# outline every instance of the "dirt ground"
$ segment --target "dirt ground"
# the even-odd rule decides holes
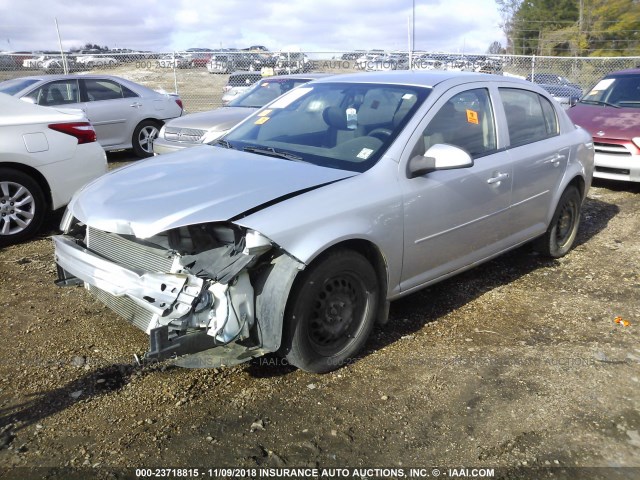
[[[200,468],[199,477],[234,478],[260,476],[249,472],[202,471],[225,468],[419,468],[439,468],[441,476],[455,476],[458,467],[495,469],[495,478],[640,478],[640,185],[600,182],[593,187],[583,209],[582,225],[575,249],[558,262],[543,259],[524,247],[459,276],[391,304],[391,322],[376,329],[361,357],[332,374],[314,375],[295,370],[271,355],[236,367],[194,371],[168,365],[137,366],[132,356],[147,351],[147,336],[113,314],[81,288],[58,288],[52,283],[56,277],[50,238],[60,217],[53,218],[39,239],[0,250],[0,348],[0,478],[144,478],[134,468]],[[364,471],[364,478],[395,478],[401,473]],[[128,159],[124,154],[109,154],[113,167]],[[615,322],[616,316],[631,322],[628,326]]]

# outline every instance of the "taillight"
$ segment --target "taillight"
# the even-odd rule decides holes
[[[78,144],[82,144],[94,142],[97,140],[96,133],[92,125],[88,122],[72,122],[68,123],[57,123],[48,125],[48,128],[77,138]]]
[[[175,99],[175,101],[180,108],[183,109],[184,109],[182,100],[178,98],[179,99]]]

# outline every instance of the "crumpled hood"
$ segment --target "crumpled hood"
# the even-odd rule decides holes
[[[226,131],[257,110],[257,108],[233,107],[223,107],[214,110],[189,114],[171,120],[167,125],[172,127],[187,128],[216,131]]]
[[[148,238],[160,232],[185,225],[227,220],[256,207],[290,194],[356,175],[354,172],[328,168],[211,146],[200,146],[171,154],[159,156],[135,163],[98,178],[76,194],[68,207],[72,215],[87,225],[106,231],[124,234],[132,234],[140,238]]]
[[[567,113],[573,122],[588,131],[597,141],[599,138],[606,139],[616,139],[629,140],[634,137],[639,135],[638,125],[640,125],[640,108],[617,108],[584,104],[578,104],[567,111]],[[599,135],[598,132],[604,132]]]

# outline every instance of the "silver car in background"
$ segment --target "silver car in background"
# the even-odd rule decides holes
[[[171,120],[163,126],[153,144],[153,150],[155,154],[164,154],[209,142],[215,140],[224,134],[232,127],[261,107],[283,94],[298,86],[319,78],[325,77],[329,74],[298,74],[268,77],[259,81],[248,91],[241,95],[224,107],[209,111],[190,114]]]
[[[278,352],[291,364],[311,372],[327,372],[355,359],[376,322],[387,322],[389,302],[470,268],[532,240],[539,252],[555,258],[567,254],[576,239],[582,204],[592,181],[594,149],[590,134],[574,125],[545,90],[523,80],[476,73],[399,71],[332,76],[293,89],[250,116],[213,145],[162,156],[111,172],[82,190],[72,199],[61,225],[64,234],[54,238],[60,285],[83,283],[98,298],[151,337],[148,360],[181,356],[178,365],[211,366],[241,362],[268,352]]]
[[[11,79],[0,83],[0,93],[9,94],[31,103],[44,106],[59,106],[83,110],[95,129],[98,141],[106,151],[126,149],[133,149],[138,157],[147,157],[153,154],[152,143],[165,121],[182,115],[183,109],[182,101],[177,95],[157,92],[139,84],[119,77],[107,75],[43,75]]]

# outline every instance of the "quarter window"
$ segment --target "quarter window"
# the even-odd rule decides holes
[[[500,88],[500,93],[506,117],[511,146],[517,146],[531,143],[554,136],[559,134],[557,115],[555,109],[549,100],[535,92],[524,90],[508,88]]]

